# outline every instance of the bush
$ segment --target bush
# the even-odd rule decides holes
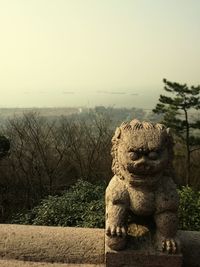
[[[71,226],[100,228],[104,228],[104,219],[105,213],[104,209],[105,205],[104,201],[105,189],[106,185],[104,184],[95,185],[83,180],[80,180],[61,196],[50,196],[42,201],[41,204],[28,213],[24,214],[20,214],[11,222],[13,223],[38,225],[57,226]],[[189,187],[184,187],[180,190],[178,190],[180,198],[179,217],[179,229],[186,230],[193,230],[200,231],[200,192],[195,192]]]
[[[186,186],[181,188],[183,189],[179,190],[178,190],[180,198],[179,213],[179,228],[183,230],[200,231],[200,191],[193,191],[191,187]]]
[[[35,207],[33,210],[28,213],[24,214],[18,214],[15,219],[12,220],[12,223],[27,224],[39,225],[56,226],[68,226],[91,227],[95,227],[104,228],[104,199],[105,185],[103,184],[96,185],[83,180],[79,180],[79,181],[66,192],[65,192],[60,196],[50,196],[42,201],[40,205]]]

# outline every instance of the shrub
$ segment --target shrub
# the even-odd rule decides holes
[[[186,187],[182,187],[181,190],[178,190],[180,198],[179,213],[179,228],[183,230],[200,231],[200,191],[195,191],[191,188],[187,186]]]
[[[58,226],[68,226],[91,227],[95,227],[104,228],[104,198],[105,186],[103,183],[98,185],[90,183],[86,181],[80,180],[67,191],[60,196],[50,196],[42,201],[40,205],[36,206],[33,210],[28,213],[24,214],[18,214],[15,219],[12,220],[12,223],[27,224],[39,225]]]

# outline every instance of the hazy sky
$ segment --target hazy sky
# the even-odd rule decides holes
[[[92,106],[96,105],[125,106],[131,106],[151,108],[162,91],[163,85],[162,80],[165,76],[168,80],[197,85],[200,84],[200,0],[70,0],[0,0],[0,107],[67,106]]]

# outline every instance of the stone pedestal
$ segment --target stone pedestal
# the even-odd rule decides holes
[[[181,253],[173,254],[169,254],[157,251],[154,246],[152,237],[154,233],[151,233],[149,229],[142,225],[130,224],[128,230],[128,235],[126,239],[126,245],[125,249],[117,251],[109,248],[107,244],[111,243],[111,245],[116,238],[116,242],[117,241],[116,237],[108,238],[105,234],[105,259],[106,267],[181,267],[183,262],[183,258]]]
[[[106,262],[106,267],[181,267],[182,265],[182,256],[181,254],[171,255],[158,252],[151,250],[147,251],[143,250],[137,250],[129,249],[121,251],[115,251],[111,250],[108,248],[106,248],[105,260]]]
[[[150,232],[142,226],[136,227],[133,224],[129,229],[129,234],[127,238],[127,244],[125,249],[119,251],[111,250],[106,244],[105,249],[105,257],[106,267],[182,267],[182,254],[169,254],[156,251],[153,245]]]

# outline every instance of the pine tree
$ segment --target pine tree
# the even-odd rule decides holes
[[[160,95],[159,100],[153,112],[162,115],[162,122],[175,131],[183,140],[186,146],[186,154],[187,152],[186,163],[187,170],[186,179],[186,184],[190,185],[191,169],[191,153],[196,150],[200,149],[200,137],[193,134],[195,129],[200,129],[200,120],[190,118],[189,113],[196,110],[196,111],[200,109],[200,86],[194,86],[188,87],[187,84],[180,84],[175,82],[171,82],[163,78],[164,85],[164,89],[168,95]]]

